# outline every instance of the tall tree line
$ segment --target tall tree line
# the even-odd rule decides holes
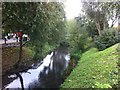
[[[86,17],[90,19],[95,22],[97,29],[99,35],[101,35],[101,31],[106,29],[107,27],[108,29],[108,21],[112,20],[111,21],[111,23],[110,27],[113,27],[115,23],[116,23],[118,19],[120,9],[119,11],[119,8],[120,4],[119,4],[120,2],[119,1],[109,2],[104,2],[94,1],[94,0],[91,2],[87,0],[85,0],[83,3],[83,10],[85,13]]]
[[[48,45],[55,45],[59,43],[60,41],[64,40],[65,32],[65,15],[63,3],[53,2],[3,2],[2,5],[2,28],[3,28],[5,32],[14,32],[22,30],[22,31],[30,36],[32,47],[33,45],[35,52],[36,50],[36,54],[38,54],[42,53],[43,49],[43,48],[47,42]]]

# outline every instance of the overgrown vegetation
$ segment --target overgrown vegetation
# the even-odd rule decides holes
[[[69,46],[69,50],[71,54],[71,58],[77,59],[77,60],[81,57],[79,55],[83,53],[89,46],[91,44],[90,41],[88,34],[88,33],[85,28],[86,26],[81,23],[79,23],[85,20],[81,20],[78,22],[77,20],[71,20],[67,22],[67,31],[68,29],[67,34],[67,39],[69,43],[70,47]]]
[[[63,88],[111,88],[117,84],[118,84],[118,65],[117,67],[118,59],[118,49],[117,51],[118,44],[117,44],[113,46],[104,50],[105,51],[99,51],[95,48],[93,48],[84,53],[79,61],[77,66],[76,67],[72,72],[70,75],[61,86]]]
[[[119,42],[120,42],[120,34],[117,29],[118,28],[110,28],[112,29],[107,29],[103,31],[102,30],[101,36],[96,36],[95,39],[94,37],[96,46],[99,50],[103,50]]]

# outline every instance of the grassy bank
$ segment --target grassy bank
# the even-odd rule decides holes
[[[7,71],[11,69],[19,59],[19,47],[8,47],[6,48],[2,48],[2,70],[3,74]],[[28,64],[28,61],[31,61],[34,55],[34,52],[28,48],[27,47],[23,47],[22,56],[22,60],[21,64]]]
[[[118,59],[118,54],[119,50],[117,49],[118,45],[119,44],[117,44],[113,46],[104,50],[105,51],[98,51],[97,49],[93,48],[89,50],[83,54],[75,69],[72,71],[70,75],[61,86],[63,88],[110,88],[118,83],[118,65],[117,67]]]

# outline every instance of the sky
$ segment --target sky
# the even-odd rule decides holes
[[[65,9],[64,9],[66,13],[66,16],[68,20],[70,19],[74,19],[74,17],[77,17],[80,13],[82,9],[82,3],[80,1],[82,0],[66,0],[65,5]],[[118,22],[116,22],[114,26],[117,27],[118,26]],[[111,25],[111,21],[107,22],[110,24],[108,25]]]
[[[67,19],[73,19],[74,17],[78,16],[82,8],[82,6],[80,0],[66,0],[65,5],[65,10]]]

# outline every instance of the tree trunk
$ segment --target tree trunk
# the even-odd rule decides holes
[[[100,20],[100,11],[98,9],[97,12],[95,14],[95,18],[96,26],[98,31],[99,37],[101,35],[101,31]]]
[[[22,35],[20,38],[20,49],[19,56],[19,60],[18,63],[19,61],[18,65],[21,61],[22,59]]]
[[[98,31],[98,34],[101,35],[101,33],[100,22],[96,22],[96,26]]]
[[[104,17],[103,23],[104,27],[103,25],[103,30],[104,30],[108,27],[108,23],[105,15]]]
[[[22,59],[22,36],[20,36],[20,48],[19,55],[19,59],[17,63],[15,64],[15,68],[18,68],[20,63]]]

